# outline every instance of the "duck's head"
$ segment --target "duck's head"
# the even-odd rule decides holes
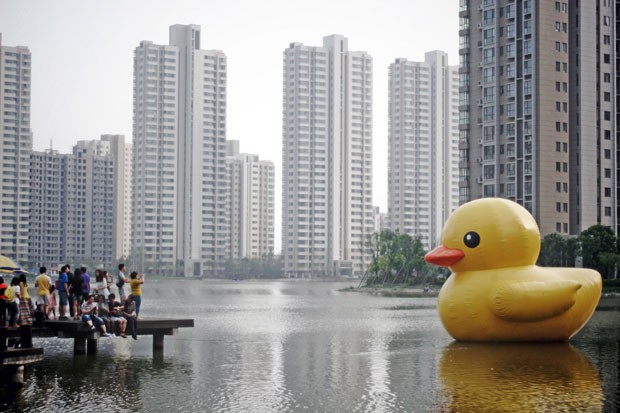
[[[534,264],[538,256],[540,248],[540,234],[536,221],[527,210],[515,202],[499,198],[483,198],[466,203],[455,210],[446,222],[443,231],[440,246],[425,255],[425,261],[435,265],[449,267],[454,272],[481,270]]]

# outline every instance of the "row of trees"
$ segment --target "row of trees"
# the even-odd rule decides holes
[[[544,237],[542,241],[538,264],[542,266],[571,267],[578,265],[581,258],[582,267],[595,269],[606,279],[617,279],[617,272],[620,265],[620,240],[609,226],[595,225],[581,232],[580,236],[565,238],[557,234],[550,234]]]
[[[425,251],[420,240],[407,234],[402,234],[386,229],[371,235],[367,243],[367,247],[371,254],[372,260],[364,279],[366,286],[374,285],[417,284],[434,282],[438,275],[448,273],[440,268],[428,265],[424,260]]]
[[[384,230],[373,234],[369,239],[367,245],[371,253],[372,260],[364,279],[366,286],[381,285],[434,283],[440,275],[448,275],[449,270],[429,265],[424,261],[425,250],[420,240],[406,234],[402,234],[389,230]],[[579,236],[564,237],[556,233],[547,235],[542,239],[540,252],[537,264],[548,267],[570,267],[581,266],[597,270],[606,279],[616,279],[620,265],[620,240],[609,226],[595,225],[582,232]]]

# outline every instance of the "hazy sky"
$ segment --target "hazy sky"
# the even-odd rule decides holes
[[[450,64],[458,64],[458,0],[261,0],[110,0],[100,1],[78,0],[0,0],[0,29],[3,46],[25,45],[32,51],[32,102],[31,125],[34,135],[34,150],[53,148],[67,154],[77,141],[97,139],[103,134],[124,134],[131,143],[133,51],[141,40],[150,40],[157,44],[168,44],[168,26],[175,24],[197,24],[201,26],[201,48],[222,50],[228,57],[227,138],[240,140],[242,152],[258,154],[263,159],[272,160],[276,166],[276,251],[279,251],[279,224],[281,183],[282,63],[284,51],[292,41],[311,46],[321,46],[323,36],[340,33],[349,39],[349,49],[369,52],[373,59],[374,83],[374,204],[387,211],[387,68],[398,56],[421,62],[426,51],[441,50],[449,53]]]

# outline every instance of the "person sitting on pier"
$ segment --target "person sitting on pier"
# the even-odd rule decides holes
[[[125,302],[124,307],[122,311],[122,314],[127,321],[128,329],[134,340],[137,340],[137,336],[136,334],[137,330],[136,311],[136,305],[131,294],[127,298]]]
[[[115,301],[115,296],[112,292],[108,297],[108,311],[107,313],[110,319],[111,323],[117,323],[118,321],[121,331],[120,336],[126,339],[126,332],[127,320],[122,316],[122,312],[123,306],[119,302]],[[112,324],[111,327],[114,332],[114,324]]]
[[[82,322],[86,323],[91,329],[93,331],[96,329],[93,323],[99,326],[102,332],[102,337],[109,337],[112,335],[107,333],[104,321],[99,317],[97,315],[97,310],[98,308],[95,302],[94,295],[89,295],[87,300],[82,304],[81,309],[82,317],[81,315]]]

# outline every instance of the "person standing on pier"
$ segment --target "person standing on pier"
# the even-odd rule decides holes
[[[5,297],[5,292],[8,286],[0,275],[0,328],[4,328],[6,325],[7,302],[6,295]]]
[[[30,294],[28,289],[29,287],[27,281],[26,274],[22,272],[19,276],[20,288],[20,306],[23,306],[25,302],[29,309],[28,314],[30,315],[31,311],[30,311],[33,307]]]
[[[20,299],[21,293],[19,277],[15,276],[12,280],[9,287],[5,292],[7,300],[8,317],[9,317],[8,324],[9,322],[9,327],[18,327],[17,320],[18,322]]]
[[[61,269],[57,283],[58,296],[59,300],[59,311],[60,319],[66,319],[66,310],[68,303],[68,296],[69,286],[68,273],[67,267],[65,264]]]
[[[82,302],[82,293],[83,279],[81,275],[81,271],[78,267],[72,277],[71,282],[71,302],[73,313],[73,319],[79,319],[79,309]]]
[[[133,296],[130,294],[127,298],[124,304],[124,309],[123,307],[122,313],[123,317],[127,320],[127,332],[131,334],[133,339],[137,341],[137,330],[136,309],[136,305],[133,300]]]
[[[89,274],[87,272],[87,268],[85,267],[81,267],[81,275],[83,279],[82,293],[85,301],[88,296],[89,296],[91,292],[90,287],[91,278]]]
[[[139,276],[135,271],[130,274],[130,280],[131,294],[135,303],[136,311],[136,319],[140,320],[139,313],[140,315],[141,301],[141,297],[142,295],[141,288],[145,281],[145,277],[143,273]]]
[[[125,276],[126,270],[125,264],[123,263],[122,263],[118,265],[119,273],[117,279],[116,286],[118,287],[120,300],[124,303],[126,300],[126,294],[124,289],[124,285],[125,283],[129,283],[129,279]]]
[[[37,293],[39,297],[37,301],[38,305],[38,309],[43,312],[45,318],[48,318],[48,311],[50,303],[50,288],[52,284],[50,277],[46,274],[47,270],[45,266],[40,267],[40,271],[39,275],[35,280],[35,286],[37,289]]]

